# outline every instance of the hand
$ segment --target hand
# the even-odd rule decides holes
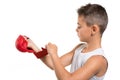
[[[57,53],[57,46],[56,45],[49,42],[46,46],[47,50],[47,52],[51,55],[56,55]]]

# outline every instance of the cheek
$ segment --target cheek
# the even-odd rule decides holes
[[[84,30],[81,29],[78,33],[79,36],[82,37],[89,37],[91,33],[91,31],[86,29],[85,30],[83,29]]]

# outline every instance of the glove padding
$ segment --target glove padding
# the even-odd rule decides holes
[[[17,49],[21,52],[27,52],[32,53],[35,52],[31,49],[27,47],[28,43],[25,38],[26,36],[19,35],[17,39],[16,40],[15,44]]]
[[[36,53],[33,49],[26,47],[28,46],[28,42],[26,41],[25,37],[28,39],[30,39],[26,36],[19,35],[17,39],[16,40],[15,45],[18,51],[19,50],[21,52],[25,52],[34,53],[34,54],[37,58],[41,58],[47,55],[48,53],[47,54],[47,49],[43,48],[41,48],[42,50]]]

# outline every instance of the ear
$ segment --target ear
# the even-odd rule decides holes
[[[91,28],[91,36],[95,35],[98,31],[99,33],[99,29],[98,25],[92,25]]]

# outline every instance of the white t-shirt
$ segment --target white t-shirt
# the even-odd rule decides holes
[[[86,44],[81,45],[79,48],[77,48],[73,57],[73,60],[71,66],[71,70],[70,71],[71,73],[75,71],[79,68],[83,66],[86,61],[91,57],[95,55],[100,55],[104,56],[104,52],[102,48],[99,48],[90,52],[86,53],[83,53],[80,51],[84,50],[82,49],[86,47]],[[89,80],[103,80],[104,76],[99,77],[95,76],[94,76]]]

